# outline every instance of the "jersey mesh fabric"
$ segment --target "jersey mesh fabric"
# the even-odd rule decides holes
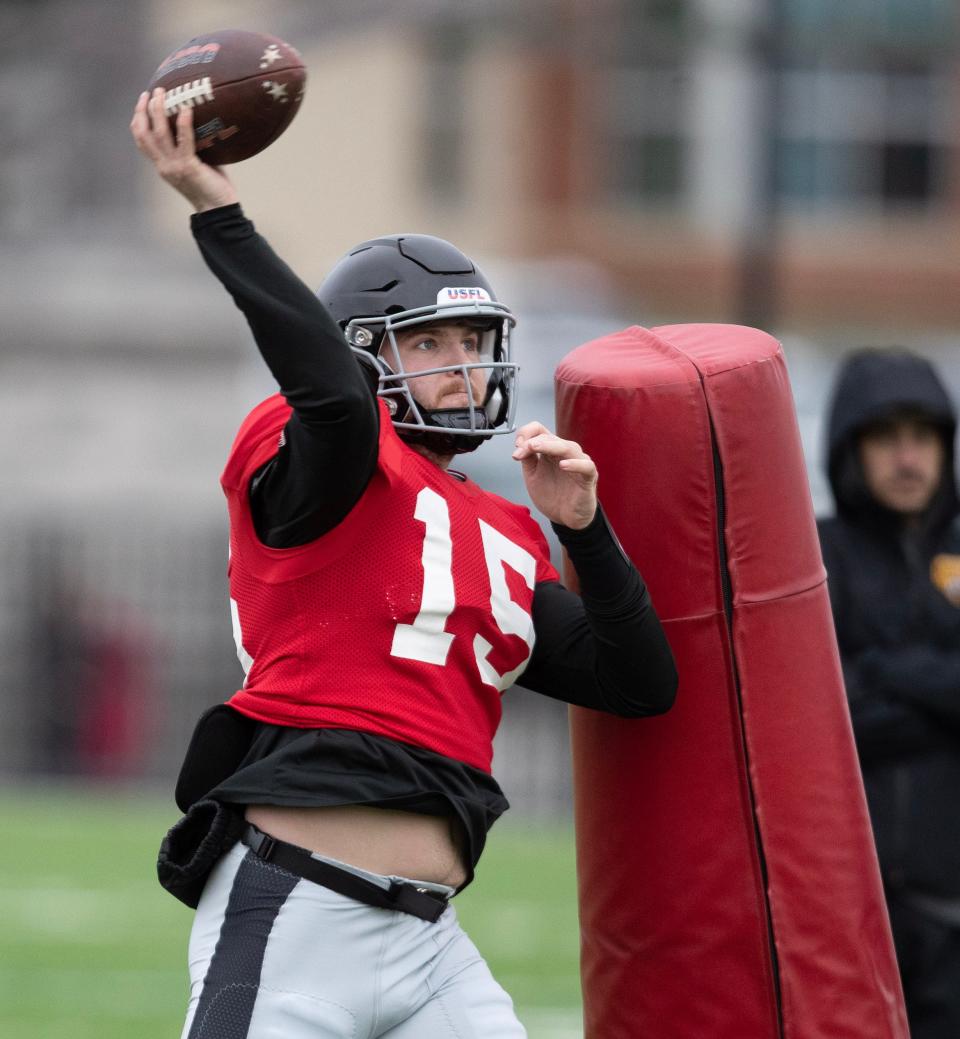
[[[536,582],[557,580],[542,532],[528,511],[448,474],[403,444],[383,411],[377,469],[362,498],[342,523],[318,540],[293,549],[269,549],[255,535],[247,493],[250,477],[272,456],[291,410],[279,395],[256,408],[241,427],[222,479],[231,517],[230,589],[236,605],[244,652],[253,660],[244,685],[229,702],[240,711],[263,722],[303,728],[342,728],[374,733],[431,750],[489,772],[494,734],[500,718],[500,693],[526,665],[533,643],[531,605]]]

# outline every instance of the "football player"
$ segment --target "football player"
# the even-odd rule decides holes
[[[160,91],[138,100],[131,125],[135,142],[160,175],[193,205],[192,230],[205,260],[244,314],[281,392],[258,405],[241,425],[221,479],[230,513],[230,595],[237,647],[246,675],[242,688],[199,720],[178,781],[177,800],[186,815],[164,841],[158,866],[163,884],[197,910],[190,941],[191,998],[183,1035],[213,1039],[375,1036],[403,1039],[524,1036],[510,1000],[458,923],[449,898],[470,882],[489,828],[508,804],[489,770],[502,692],[522,674],[525,687],[571,703],[635,719],[669,709],[677,687],[673,659],[641,578],[618,545],[596,500],[597,468],[580,447],[533,421],[515,432],[515,450],[531,499],[552,525],[578,573],[580,596],[562,587],[538,525],[527,510],[483,490],[449,466],[455,456],[513,428],[515,367],[509,342],[514,317],[472,262],[446,241],[421,234],[364,241],[338,263],[315,296],[254,231],[226,174],[196,158],[190,110],[182,110],[171,134]]]

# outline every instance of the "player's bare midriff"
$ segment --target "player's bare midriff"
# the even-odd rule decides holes
[[[246,809],[246,819],[265,832],[276,838],[375,873],[400,876],[458,887],[466,880],[457,825],[452,818],[431,816],[366,806],[300,807],[249,805]]]

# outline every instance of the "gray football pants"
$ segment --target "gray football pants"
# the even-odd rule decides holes
[[[240,843],[222,858],[210,876],[197,910],[189,945],[191,996],[182,1039],[518,1039],[527,1036],[515,1015],[511,999],[493,978],[486,963],[458,923],[451,905],[435,924],[401,912],[367,906],[261,860]],[[359,874],[387,886],[390,879],[357,870]]]

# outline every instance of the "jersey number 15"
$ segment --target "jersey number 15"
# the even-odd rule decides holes
[[[418,494],[414,517],[426,527],[422,550],[423,586],[419,612],[411,624],[397,623],[394,633],[391,650],[393,656],[442,666],[446,663],[449,650],[455,636],[443,629],[456,605],[456,593],[453,575],[449,509],[444,497],[429,488],[423,488]],[[533,620],[529,612],[511,598],[503,564],[507,564],[519,574],[532,590],[535,584],[536,558],[483,520],[477,519],[491,588],[490,608],[493,619],[503,635],[519,636],[529,648],[518,666],[501,675],[488,660],[493,646],[478,633],[473,639],[473,651],[482,681],[502,691],[511,685],[526,665],[534,642]]]

